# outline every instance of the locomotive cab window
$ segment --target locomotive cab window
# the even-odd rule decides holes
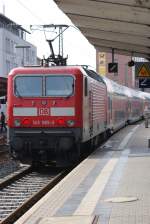
[[[34,76],[17,76],[14,81],[14,94],[19,97],[28,97],[30,96],[35,97],[42,96],[42,77],[38,76],[32,77]]]
[[[57,97],[65,97],[72,96],[74,92],[74,77],[70,75],[67,76],[63,75],[48,75],[42,76],[39,74],[40,75],[32,76],[20,76],[18,75],[14,80],[14,94],[18,97],[44,97],[48,96]]]
[[[45,85],[45,95],[48,96],[69,96],[73,95],[74,89],[74,78],[71,76],[55,76],[51,75],[53,76],[46,76]]]

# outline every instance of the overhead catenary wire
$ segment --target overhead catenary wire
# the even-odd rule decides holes
[[[28,12],[34,17],[38,19],[38,22],[39,20],[41,24],[45,24],[45,20],[44,22],[42,17],[41,19],[40,16],[36,14],[37,13],[32,10],[34,8],[29,7],[30,1],[28,2],[27,0],[25,4],[22,0],[17,0],[15,1],[19,3],[17,4],[19,4]],[[55,32],[55,28],[53,31],[48,31],[46,28],[45,26],[43,29],[41,27],[40,30],[43,31],[43,36],[44,34],[45,39],[50,39],[45,37],[47,36],[46,34],[47,32],[51,32],[52,34],[52,32],[58,34],[54,37],[53,35],[54,38],[49,38],[54,41],[59,35],[59,34]],[[76,31],[77,29],[79,33],[81,33],[80,30],[71,23],[68,23],[68,25],[69,27],[75,29]],[[76,42],[71,43],[70,41],[72,47],[73,46],[79,46],[74,43]],[[34,31],[33,27],[32,30],[33,31]],[[64,29],[63,32],[65,31]]]
[[[39,17],[39,16],[34,13],[33,12],[33,11],[29,9],[26,5],[19,0],[15,0],[24,8],[33,16],[40,21],[40,22],[45,23],[45,21],[43,21],[43,19]]]

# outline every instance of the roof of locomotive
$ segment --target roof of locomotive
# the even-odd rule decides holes
[[[40,74],[38,73],[47,74],[51,71],[52,72],[56,72],[56,74],[60,74],[60,72],[61,70],[63,74],[77,73],[75,72],[79,71],[84,75],[92,78],[97,81],[102,82],[106,85],[102,78],[99,74],[92,70],[88,69],[88,67],[87,66],[79,65],[72,65],[68,66],[59,66],[43,67],[39,66],[25,67],[21,67],[15,68],[10,71],[9,76],[14,75],[18,75],[16,74],[22,75],[26,74],[27,75],[31,75],[32,72],[33,76],[35,74]]]
[[[11,75],[17,74],[21,73],[19,74],[25,74],[22,72],[26,72],[26,74],[30,74],[30,72],[33,72],[33,74],[36,74],[40,72],[45,73],[46,73],[50,71],[61,71],[62,69],[63,73],[65,71],[71,71],[82,70],[82,66],[56,66],[46,67],[36,66],[33,66],[29,67],[19,67],[12,69],[8,75],[10,76]]]

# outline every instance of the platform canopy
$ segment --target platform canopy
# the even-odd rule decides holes
[[[131,55],[146,58],[150,60],[150,0],[86,0],[55,0],[55,1],[59,7],[71,20],[80,30],[94,47],[100,51],[111,52],[114,48],[115,53],[127,55]]]

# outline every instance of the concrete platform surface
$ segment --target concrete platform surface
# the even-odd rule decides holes
[[[81,163],[27,212],[17,221],[14,223],[19,224],[71,224],[124,224],[150,224],[150,150],[148,147],[148,140],[150,136],[150,128],[145,128],[142,122],[141,124],[132,125],[125,128],[111,137],[108,141],[90,156]]]
[[[63,223],[68,224],[90,224],[94,222],[94,217],[92,216],[70,216],[66,217],[56,217],[44,218],[40,218],[40,221],[39,219],[38,224],[65,224]]]

